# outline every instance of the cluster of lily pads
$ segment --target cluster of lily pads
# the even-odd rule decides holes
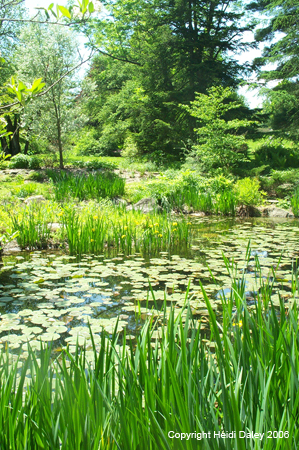
[[[40,340],[47,342],[54,341],[57,349],[68,344],[73,351],[77,342],[82,346],[87,339],[87,346],[91,346],[88,324],[89,323],[97,344],[102,330],[122,332],[126,329],[129,335],[136,334],[141,323],[149,313],[155,317],[160,316],[160,310],[166,299],[165,310],[167,315],[172,304],[177,312],[186,304],[185,293],[190,282],[187,301],[195,317],[207,324],[207,311],[202,290],[203,285],[213,307],[221,319],[223,297],[230,298],[235,288],[232,281],[242,277],[243,289],[249,308],[255,306],[257,293],[262,293],[265,282],[271,281],[271,302],[278,308],[281,300],[297,302],[296,286],[297,280],[291,270],[298,256],[298,228],[296,223],[292,225],[282,224],[272,228],[271,224],[238,223],[233,226],[219,228],[219,223],[215,222],[213,227],[211,223],[203,219],[192,227],[199,229],[189,253],[189,257],[161,252],[159,257],[145,257],[140,254],[130,255],[119,254],[111,258],[104,254],[96,256],[86,255],[78,259],[73,256],[32,252],[29,257],[19,256],[13,259],[4,260],[0,275],[0,341],[5,347],[9,342],[9,347],[15,351],[21,347],[25,352],[28,340],[35,349],[39,347]],[[250,250],[247,245],[251,237]]]

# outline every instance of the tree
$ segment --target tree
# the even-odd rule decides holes
[[[60,27],[39,25],[34,25],[28,27],[21,35],[22,43],[15,57],[16,62],[19,68],[18,77],[30,85],[38,75],[42,77],[46,88],[52,86],[46,94],[38,98],[32,103],[25,105],[22,117],[25,128],[30,123],[31,131],[48,139],[59,151],[60,168],[63,168],[63,145],[71,127],[75,125],[72,112],[74,105],[74,98],[78,94],[74,80],[74,71],[66,77],[62,76],[78,63],[76,40],[73,32]]]
[[[99,10],[99,5],[98,0],[91,1],[87,0],[78,1],[76,5],[73,1],[69,9],[57,4],[55,9],[52,2],[48,8],[39,8],[37,14],[32,18],[28,18],[24,16],[22,8],[24,0],[0,0],[0,36],[4,37],[1,42],[7,41],[10,43],[16,39],[16,32],[24,23],[53,24],[57,25],[70,26],[74,25],[77,29],[89,19],[90,14]],[[2,147],[7,148],[6,136],[10,136],[10,145],[17,153],[19,149],[18,143],[19,123],[18,117],[14,118],[13,132],[6,129],[12,123],[11,116],[15,115],[15,109],[17,109],[17,117],[19,113],[20,108],[37,96],[45,95],[50,90],[52,86],[48,87],[47,91],[40,92],[44,85],[41,78],[34,80],[32,85],[26,86],[22,81],[15,83],[13,77],[9,86],[4,85],[8,78],[8,71],[3,69],[11,68],[10,61],[5,59],[0,55],[0,65],[1,71],[0,80],[1,86],[0,111],[5,111],[7,120],[4,119],[0,128],[0,138]],[[62,75],[61,79],[77,68],[77,65]],[[91,58],[91,54],[86,60],[79,63],[81,65]],[[50,22],[51,16],[54,21]],[[6,128],[2,124],[7,124]],[[16,145],[12,142],[17,141]]]
[[[297,141],[299,137],[298,129],[299,121],[299,48],[298,42],[299,30],[299,6],[297,0],[263,0],[257,3],[250,6],[261,11],[269,17],[267,26],[257,30],[256,35],[257,41],[268,42],[264,49],[262,57],[255,60],[254,64],[259,73],[259,78],[267,82],[272,81],[276,82],[276,86],[272,89],[268,88],[263,91],[267,94],[266,111],[270,113],[271,117],[271,126],[275,129],[279,129],[287,133]],[[264,65],[271,63],[272,67],[266,70]]]
[[[97,106],[92,98],[90,103],[97,108],[92,113],[97,117],[101,140],[107,132],[106,124],[110,123],[110,129],[122,130],[119,134],[118,145],[122,146],[127,136],[134,139],[140,153],[152,155],[156,151],[179,155],[182,147],[182,141],[192,138],[194,125],[193,120],[180,109],[178,105],[194,100],[196,92],[204,92],[213,85],[234,86],[238,85],[238,76],[243,70],[233,58],[231,53],[244,46],[241,40],[245,28],[241,24],[242,9],[236,0],[191,0],[173,0],[166,2],[162,0],[134,0],[129,2],[125,0],[108,1],[103,2],[111,17],[95,24],[95,45],[114,57],[105,63],[103,56],[96,58],[89,75],[96,83],[96,93],[100,99]],[[108,85],[113,86],[111,90],[105,91]],[[105,111],[105,123],[103,119],[103,111]],[[129,68],[123,69],[125,63]],[[127,76],[119,76],[119,72]]]
[[[228,113],[242,107],[241,103],[236,101],[232,101],[234,94],[229,88],[217,87],[212,87],[204,94],[197,93],[196,98],[190,105],[182,107],[198,120],[198,128],[194,129],[197,135],[197,143],[193,147],[192,155],[195,160],[203,170],[220,169],[228,172],[239,163],[246,160],[247,144],[246,146],[244,131],[255,123],[246,119],[241,120],[236,118],[231,120],[226,118]]]

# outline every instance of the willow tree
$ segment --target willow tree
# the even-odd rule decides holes
[[[47,139],[52,145],[58,149],[59,154],[60,168],[63,168],[63,147],[70,131],[75,125],[73,118],[74,101],[78,92],[76,88],[75,73],[71,70],[78,62],[76,38],[70,30],[61,27],[32,24],[21,35],[21,45],[15,58],[18,68],[18,77],[26,82],[31,83],[39,75],[45,84],[45,90],[51,86],[47,93],[25,106],[23,113],[23,121],[30,125],[31,131],[35,134]]]

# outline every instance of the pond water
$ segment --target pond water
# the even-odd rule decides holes
[[[96,345],[100,344],[100,335],[102,330],[112,333],[116,325],[120,333],[126,328],[127,339],[133,338],[148,314],[158,315],[161,306],[166,297],[168,309],[172,305],[179,311],[188,299],[195,316],[204,322],[207,312],[200,286],[202,282],[214,308],[220,310],[221,295],[229,295],[231,288],[231,279],[224,262],[223,255],[237,264],[236,275],[246,274],[246,293],[248,301],[254,303],[260,277],[256,277],[255,258],[259,259],[262,277],[271,275],[272,267],[276,269],[277,286],[272,295],[273,304],[279,304],[278,288],[287,299],[290,295],[292,278],[291,269],[299,256],[299,222],[295,220],[274,221],[269,219],[239,220],[212,218],[193,219],[193,240],[190,249],[184,253],[170,254],[166,252],[151,256],[138,254],[128,256],[121,254],[115,255],[83,256],[79,261],[74,257],[59,253],[35,252],[3,257],[0,263],[0,345],[9,347],[13,352],[26,351],[28,340],[32,348],[40,349],[40,341],[53,342],[57,350],[68,343],[70,351],[74,351],[76,344],[91,346],[88,323],[92,329]],[[250,261],[245,264],[247,247],[250,239]],[[190,288],[186,298],[186,292],[190,282]]]

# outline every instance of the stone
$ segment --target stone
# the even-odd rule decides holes
[[[271,207],[264,207],[262,215],[265,216],[275,218],[294,218],[294,214],[289,210],[287,210],[273,206],[269,206]]]
[[[9,242],[3,246],[3,254],[18,253],[22,251],[22,250],[18,244],[16,239],[13,239],[13,240]]]
[[[62,228],[62,224],[60,223],[50,223],[49,226],[51,232],[56,232]]]
[[[116,197],[112,199],[112,202],[116,205],[121,206],[125,206],[127,205],[127,201],[126,200],[119,197]]]
[[[161,208],[158,207],[155,199],[151,197],[147,197],[149,198],[144,198],[142,199],[138,202],[136,204],[127,206],[126,210],[130,210],[135,209],[133,210],[138,210],[146,214],[146,213],[150,213],[156,211]]]
[[[26,205],[33,203],[41,203],[46,201],[47,200],[43,197],[45,196],[39,195],[35,195],[37,196],[31,196],[27,198],[24,202]]]

